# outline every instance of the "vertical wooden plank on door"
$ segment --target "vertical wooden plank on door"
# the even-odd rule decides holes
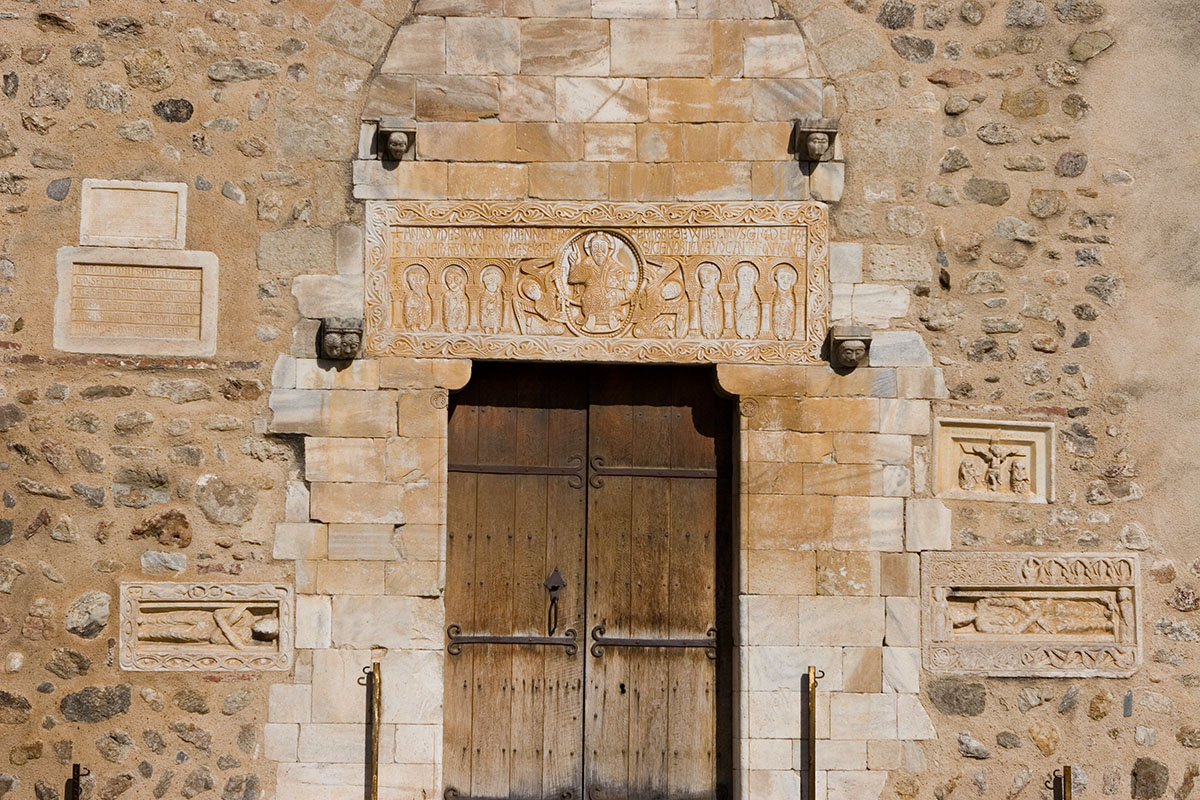
[[[512,632],[519,635],[545,635],[546,591],[542,585],[546,575],[547,489],[550,476],[525,474],[514,476],[514,508],[515,520],[512,568],[513,615]],[[545,647],[516,646],[511,648],[511,696],[510,729],[511,757],[508,797],[539,798],[544,795],[542,762],[544,710],[542,692],[546,659],[562,654]],[[545,466],[551,463],[548,459],[549,380],[539,380],[526,369],[514,369],[510,379],[515,385],[517,402],[514,411],[515,446],[509,463],[522,466]]]
[[[474,593],[475,583],[475,533],[477,488],[477,475],[451,471],[447,477],[447,557],[445,604],[447,624],[457,624],[467,631],[476,630]],[[473,669],[474,648],[465,648],[458,656],[444,655],[443,758],[444,762],[443,779],[445,785],[465,792],[471,785]],[[452,464],[455,460],[475,462],[478,454],[478,409],[474,401],[477,396],[476,386],[470,386],[454,398],[449,411],[448,450]]]
[[[679,638],[702,637],[716,621],[715,558],[718,478],[670,478],[668,490],[672,498],[669,523],[670,549],[670,635]],[[668,722],[668,781],[674,798],[715,797],[716,696],[715,664],[702,649],[681,650],[669,663],[670,711]],[[708,375],[696,370],[680,371],[679,379],[673,380],[671,468],[693,470],[717,470],[719,475],[727,472],[717,460],[717,436],[726,421],[718,418],[720,404],[709,385]]]
[[[669,581],[671,562],[669,521],[675,500],[669,489],[669,482],[659,477],[632,477],[629,524],[631,533],[631,579],[628,587],[630,616],[628,631],[615,634],[658,639],[671,637]],[[629,782],[632,798],[670,797],[668,781],[669,664],[678,656],[662,648],[650,648],[626,653],[629,663]],[[629,369],[627,382],[638,387],[630,414],[632,426],[629,460],[620,465],[647,468],[669,466],[672,441],[671,381],[654,381],[655,370]]]
[[[479,474],[478,481],[475,606],[477,631],[497,635],[514,635],[512,581],[516,477],[510,474]],[[478,797],[502,797],[507,795],[510,783],[511,741],[511,685],[513,648],[508,645],[489,644],[475,647],[474,672],[475,690],[472,713],[472,782],[470,793]],[[516,456],[516,385],[505,380],[481,383],[481,390],[486,387],[486,402],[479,409],[479,462],[483,464],[514,464]]]
[[[569,629],[575,630],[579,644],[575,656],[569,656],[560,648],[550,648],[546,654],[544,671],[543,776],[544,797],[554,797],[569,789],[576,798],[583,798],[582,775],[583,686],[584,664],[587,653],[584,608],[585,584],[586,481],[574,482],[566,477],[555,477],[549,481],[546,513],[546,537],[545,546],[547,571],[558,568],[566,585],[560,594],[556,635],[561,636]],[[552,465],[579,465],[582,474],[587,454],[587,385],[581,368],[560,370],[550,399],[557,401],[548,421],[548,463]]]
[[[622,476],[608,476],[588,482],[587,607],[589,632],[601,624],[609,635],[621,635],[630,628],[631,541],[630,534],[631,478]],[[618,648],[607,648],[601,657],[587,657],[584,736],[585,740],[585,791],[596,800],[627,800],[629,796],[629,721],[630,709],[628,653]],[[591,373],[589,407],[589,459],[601,458],[608,465],[628,464],[632,454],[632,387],[618,369],[595,369]]]

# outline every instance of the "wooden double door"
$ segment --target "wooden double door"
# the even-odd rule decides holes
[[[444,739],[445,797],[545,800],[710,800],[727,797],[732,757],[732,607],[727,596],[733,575],[730,404],[715,394],[709,370],[678,367],[550,366],[479,363],[467,388],[452,397],[449,422]]]

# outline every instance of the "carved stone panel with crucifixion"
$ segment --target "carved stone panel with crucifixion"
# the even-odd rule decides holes
[[[473,203],[371,203],[368,207],[366,312],[368,353],[393,355],[652,362],[808,363],[819,361],[828,323],[828,228],[825,207],[814,203],[769,204]]]
[[[924,553],[921,561],[924,664],[931,672],[1007,676],[1096,676],[1121,677],[1133,674],[1140,662],[1140,628],[1138,613],[1139,561],[1134,554]]]

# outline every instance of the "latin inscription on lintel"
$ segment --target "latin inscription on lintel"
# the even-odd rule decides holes
[[[815,203],[581,203],[377,202],[368,204],[366,309],[368,353],[386,355],[651,362],[818,363],[828,324],[828,227],[825,207]]]

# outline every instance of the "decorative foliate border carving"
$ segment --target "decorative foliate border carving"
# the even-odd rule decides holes
[[[1136,555],[1127,554],[939,553],[925,552],[921,557],[923,658],[925,668],[933,673],[1049,677],[1129,677],[1140,667],[1142,630],[1138,610],[1140,599],[1140,564]]]
[[[290,669],[293,660],[294,592],[290,586],[270,583],[228,583],[148,582],[120,584],[120,633],[119,664],[122,669],[136,671],[257,671]]]
[[[376,202],[367,203],[366,250],[366,351],[371,355],[548,360],[793,364],[819,363],[828,325],[830,294],[828,272],[829,233],[826,207],[816,203],[724,203]],[[781,229],[800,245],[751,257],[653,252],[649,261],[638,246],[638,231],[661,242],[667,235],[661,229],[701,229],[714,227],[745,228],[745,236],[763,238],[765,229]],[[461,228],[478,243],[481,229],[510,230],[533,229],[532,238],[555,239],[543,229],[563,229],[552,254],[542,242],[536,258],[520,258],[498,247],[492,252],[456,252],[453,243],[440,250],[418,229]]]

